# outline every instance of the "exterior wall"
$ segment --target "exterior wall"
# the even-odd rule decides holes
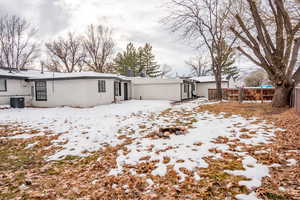
[[[61,80],[47,81],[47,101],[36,101],[35,95],[32,101],[32,105],[36,107],[57,107],[61,106],[84,107],[90,107],[102,104],[111,104],[114,100],[114,79],[77,79],[75,80]],[[98,80],[106,80],[106,93],[98,93]],[[36,82],[31,82],[32,86],[34,86]]]
[[[207,83],[196,83],[196,95],[200,97],[203,97],[208,98],[208,89],[215,89],[216,87],[216,83],[214,82],[209,82]],[[228,82],[222,82],[222,88],[228,88],[229,85]]]
[[[228,85],[229,83],[228,88],[237,88],[237,84],[236,83],[233,79],[232,77],[231,79],[230,77],[229,81]]]
[[[24,81],[26,80],[10,79],[6,79],[7,91],[3,92],[0,92],[0,105],[9,105],[10,103],[10,97],[15,96],[25,97],[25,105],[27,106],[31,104],[31,90],[30,83],[26,82]]]
[[[136,99],[151,100],[164,100],[177,101],[181,101],[182,97],[181,90],[181,85],[184,81],[180,79],[175,79],[153,78],[144,78],[134,77],[136,78],[131,78],[132,84],[132,90],[131,92],[132,98]]]
[[[187,84],[188,86],[188,90],[184,91],[184,84],[181,84],[182,90],[181,88],[182,96],[182,100],[188,99],[192,98],[192,85],[191,84]]]
[[[135,84],[168,84],[183,83],[183,80],[181,79],[173,79],[169,78],[171,79],[161,78],[144,78],[138,77],[135,77],[131,78],[132,83]]]
[[[132,99],[132,86],[131,82],[128,81],[128,82],[121,81],[121,91],[121,96],[117,96],[115,97],[117,101],[124,101],[125,99],[125,89],[124,91],[125,86],[124,86],[126,82],[128,85],[128,100]],[[112,88],[114,94],[114,85]],[[116,82],[120,82],[120,81],[114,81]]]
[[[171,83],[165,84],[159,83],[161,84],[133,84],[133,97],[134,99],[151,100],[161,100],[180,101],[181,99],[181,92],[180,94],[181,88],[180,89],[181,85],[180,83]]]

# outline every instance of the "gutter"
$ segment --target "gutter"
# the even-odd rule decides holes
[[[60,80],[69,80],[86,79],[112,79],[119,80],[125,82],[131,82],[130,80],[126,80],[118,77],[108,76],[103,77],[97,76],[79,76],[77,77],[55,77],[49,78],[51,77],[43,78],[27,78],[28,81],[34,81],[43,80],[47,81]]]
[[[0,75],[0,78],[13,79],[21,80],[25,80],[29,78],[27,77],[16,76],[10,75]]]

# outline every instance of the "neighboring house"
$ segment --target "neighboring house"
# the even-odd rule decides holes
[[[90,107],[102,104],[109,104],[113,102],[131,99],[131,81],[125,77],[112,74],[108,74],[91,72],[69,73],[56,73],[48,72],[42,73],[36,70],[23,70],[19,72],[14,71],[10,73],[9,71],[0,69],[0,104],[9,104],[10,97],[20,96],[25,98],[25,106],[44,107],[56,107],[61,106],[84,107]]]
[[[189,80],[175,79],[153,78],[142,78],[134,77],[136,78],[131,78],[132,84],[132,96],[134,99],[153,100],[163,100],[180,101],[193,98],[192,97],[193,88],[193,81]]]
[[[208,98],[208,89],[214,89],[216,88],[216,84],[215,77],[213,76],[200,76],[202,77],[197,77],[189,78],[195,82],[195,95],[199,97],[203,97]],[[222,88],[230,88],[235,87],[234,81],[232,79],[228,80],[224,77],[222,79]]]

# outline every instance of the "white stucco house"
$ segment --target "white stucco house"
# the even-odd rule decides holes
[[[195,82],[195,95],[199,97],[203,97],[208,98],[208,89],[214,89],[216,88],[216,84],[215,77],[213,76],[200,76],[202,77],[197,77],[189,78]],[[233,79],[229,79],[228,81],[225,77],[222,77],[222,88],[234,88],[235,86]]]
[[[56,73],[48,72],[42,73],[36,70],[30,70],[14,71],[10,72],[7,70],[0,69],[0,104],[9,104],[11,97],[25,97],[25,106],[42,107],[56,107],[61,106],[84,107],[90,107],[102,104],[109,104],[113,102],[131,99],[131,81],[125,77],[113,74],[108,74],[91,72],[69,73]]]
[[[135,78],[130,78],[132,82],[132,97],[135,99],[161,100],[181,101],[183,100],[190,99],[192,98],[193,86],[193,81],[189,80],[178,79],[154,78],[145,78],[133,77]]]
[[[58,107],[62,106],[81,107],[92,107],[97,105],[106,104],[133,99],[152,100],[160,100],[181,101],[187,99],[192,98],[193,82],[189,80],[175,79],[149,78],[131,78],[113,74],[90,72],[68,73],[46,72],[42,72],[38,70],[23,70],[19,71],[13,70],[10,72],[6,69],[0,69],[0,105],[9,105],[11,97],[21,97],[25,98],[25,106],[40,107]]]

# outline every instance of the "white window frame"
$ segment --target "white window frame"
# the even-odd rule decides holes
[[[0,87],[0,92],[7,92],[7,80],[5,79],[0,79],[0,81],[5,81],[3,82],[4,84],[4,89],[1,89]]]
[[[106,93],[106,81],[104,80],[98,80],[98,92],[101,93]]]
[[[35,81],[35,91],[36,101],[47,101],[47,81]],[[40,83],[44,83],[44,86],[42,87],[37,85]],[[39,98],[43,96],[46,98]],[[45,94],[40,94],[43,93]]]

